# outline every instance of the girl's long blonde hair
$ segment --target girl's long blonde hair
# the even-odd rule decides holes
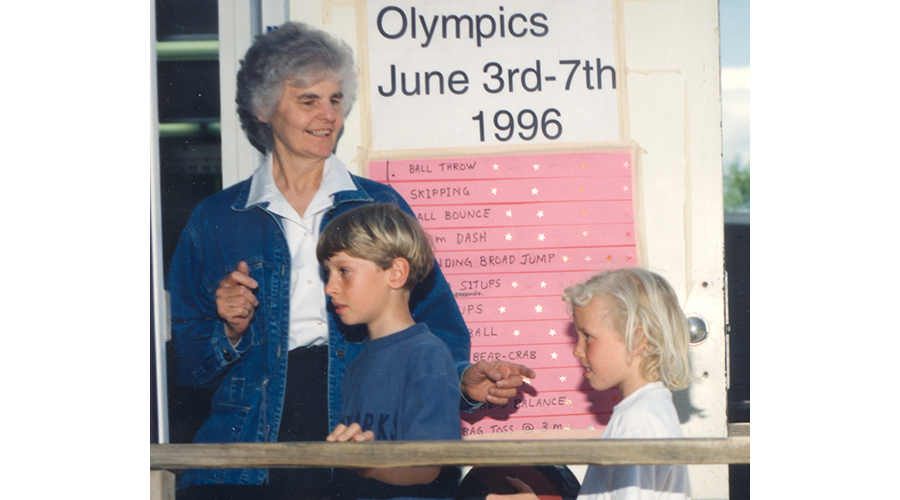
[[[690,370],[688,349],[690,341],[688,322],[679,304],[673,288],[663,277],[651,271],[640,268],[628,268],[600,273],[580,284],[565,289],[563,299],[568,305],[570,314],[578,307],[586,307],[597,295],[607,299],[611,317],[606,318],[610,326],[620,333],[630,356],[645,341],[641,357],[641,374],[648,382],[660,381],[672,391],[686,388],[692,381]]]

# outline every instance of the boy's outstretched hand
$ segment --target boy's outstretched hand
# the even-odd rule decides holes
[[[520,492],[516,494],[489,494],[486,496],[486,500],[539,500],[539,498],[529,486],[518,478],[508,477],[506,479],[508,483]]]
[[[501,405],[507,404],[509,399],[516,395],[525,378],[532,379],[536,377],[535,372],[526,366],[502,361],[480,361],[466,369],[462,376],[461,385],[465,395],[471,400]]]
[[[331,442],[342,442],[353,441],[357,442],[366,441],[374,441],[374,432],[370,430],[363,432],[359,424],[357,423],[352,423],[349,427],[343,424],[338,424],[332,432],[326,437],[326,441]]]

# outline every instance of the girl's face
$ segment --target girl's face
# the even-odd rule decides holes
[[[640,348],[629,358],[623,336],[612,327],[606,298],[596,295],[586,307],[574,307],[573,319],[578,339],[573,355],[580,361],[585,370],[584,374],[593,389],[605,390],[619,386],[623,399],[648,382],[640,375]]]

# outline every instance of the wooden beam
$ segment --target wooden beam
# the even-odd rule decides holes
[[[730,423],[728,426],[729,437],[745,436],[748,437],[750,436],[750,423]]]
[[[150,500],[175,500],[176,486],[175,475],[169,471],[150,470]]]
[[[637,464],[723,464],[750,462],[750,437],[733,437],[725,439],[619,440],[491,441],[435,441],[336,443],[311,442],[293,443],[176,444],[151,445],[151,469],[175,470],[188,468],[205,469],[323,467],[393,467],[447,465],[468,466],[513,465],[572,465],[579,464],[614,465]]]

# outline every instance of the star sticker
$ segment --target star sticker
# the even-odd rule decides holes
[[[566,405],[570,405],[573,404],[571,400],[569,399],[567,399],[566,404]]]
[[[582,187],[578,189],[581,191],[579,192],[584,193],[585,191],[586,190]]]
[[[538,305],[535,308],[535,309],[537,313],[541,313],[542,311],[542,306]]]
[[[627,232],[626,233],[626,237],[631,237],[632,235],[633,234],[629,231]]]
[[[542,281],[540,284],[541,288],[546,288],[546,282]]]
[[[580,167],[583,171],[586,167],[584,163],[582,163],[581,165],[580,163]]]
[[[588,430],[592,430],[591,431],[595,430],[595,429],[594,425],[589,425],[588,428]]]
[[[556,334],[556,333],[555,329],[551,329],[549,332],[550,337],[551,336],[555,336]]]
[[[628,190],[629,192],[629,187],[627,186],[623,186],[623,191],[627,192]]]
[[[504,306],[501,306],[499,309],[500,313],[505,313],[505,309],[506,310]]]
[[[517,288],[518,287],[518,283],[514,281],[511,286],[514,288]]]
[[[499,165],[495,164],[493,166],[493,170],[499,170]]]
[[[587,214],[587,209],[583,209],[582,212],[582,214]]]
[[[631,257],[630,255],[626,257],[627,262],[628,261],[631,261],[632,259],[632,255]]]
[[[538,164],[534,164],[533,167],[535,171],[537,171],[541,168],[540,167]]]
[[[542,211],[538,211],[537,215],[540,219],[541,218],[544,216],[544,212]]]
[[[592,260],[590,256],[586,256],[585,259],[586,262],[590,262]]]
[[[532,192],[532,195],[536,195],[538,193],[538,189],[537,188],[533,188],[531,192]]]
[[[551,355],[552,359],[556,359],[558,358],[558,354],[555,352],[551,353]]]
[[[491,191],[492,194],[495,195],[497,194],[497,188],[492,188]]]
[[[566,256],[563,256],[563,261],[566,262],[570,259]]]
[[[623,168],[629,168],[630,166],[630,165],[629,161],[626,160],[623,166],[625,167]]]
[[[583,237],[587,237],[588,236],[588,232],[587,231],[583,231]]]
[[[513,336],[518,336],[520,335],[520,331],[518,330],[514,330],[513,334],[515,335]]]
[[[530,383],[530,379],[528,378],[523,377],[523,382],[527,384],[529,384]]]
[[[538,238],[540,241],[544,241],[545,237],[544,234],[539,234]]]
[[[559,377],[559,378],[561,382],[565,382],[566,381],[566,377],[564,376],[563,376]]]
[[[505,238],[507,241],[511,241],[512,237],[513,236],[509,233],[508,232],[505,236]]]
[[[512,217],[512,211],[507,209],[506,214],[508,217]]]
[[[607,255],[606,258],[607,261],[610,261],[614,258],[610,255]]]

